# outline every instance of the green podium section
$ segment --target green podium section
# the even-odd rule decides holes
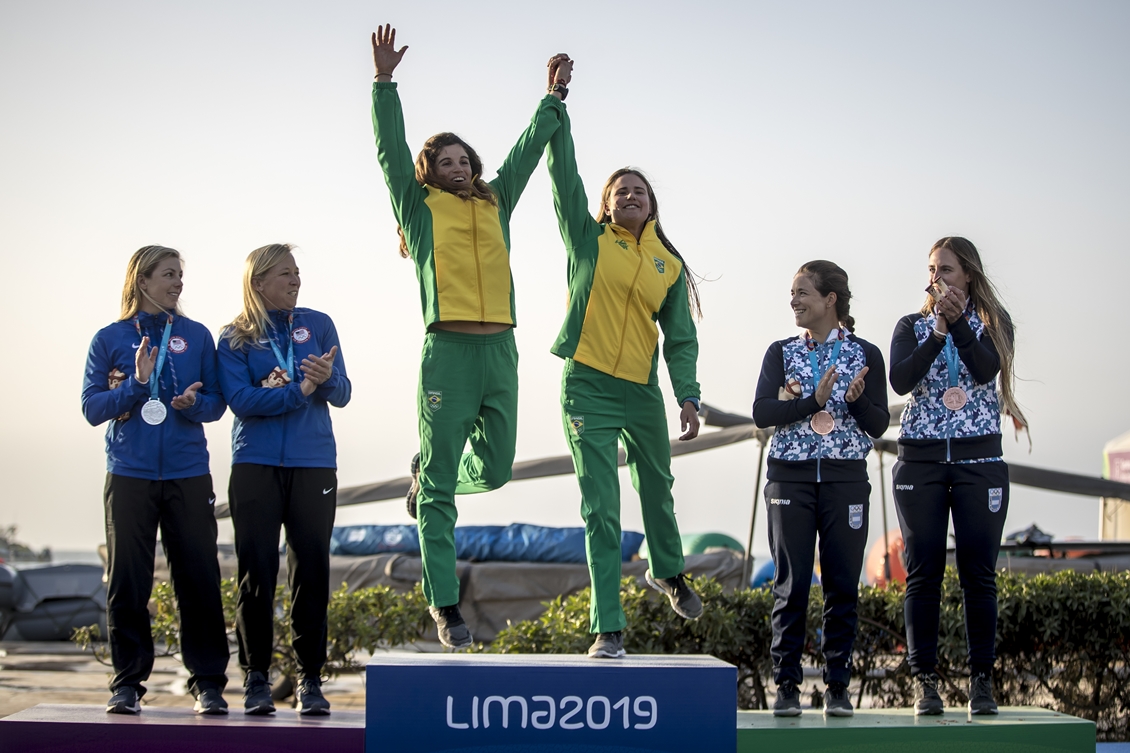
[[[825,718],[820,710],[805,710],[800,717],[774,718],[771,711],[738,711],[737,753],[767,753],[819,751],[826,753],[986,753],[1095,753],[1095,725],[1090,721],[1034,707],[1003,707],[998,716],[969,716],[964,708],[947,709],[943,716],[916,717],[911,709],[859,709],[852,718]]]

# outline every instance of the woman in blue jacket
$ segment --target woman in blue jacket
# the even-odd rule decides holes
[[[243,311],[222,331],[219,352],[221,385],[235,417],[232,434],[233,453],[229,495],[238,561],[237,633],[240,665],[245,675],[245,714],[274,713],[267,677],[274,647],[273,620],[280,529],[285,527],[291,600],[291,637],[298,664],[297,697],[302,714],[329,714],[329,704],[320,691],[320,673],[326,659],[326,618],[329,595],[329,547],[336,509],[336,448],[328,406],[345,407],[352,395],[334,324],[326,314],[296,306],[301,282],[290,244],[271,244],[252,251],[246,261],[243,283]]]
[[[775,564],[772,654],[777,691],[774,716],[800,715],[801,656],[805,638],[805,623],[817,535],[824,596],[822,651],[825,659],[824,713],[834,716],[854,715],[847,689],[850,680],[859,580],[867,537],[870,487],[865,458],[874,445],[869,437],[880,437],[889,426],[884,363],[878,348],[854,334],[847,274],[835,263],[819,260],[804,264],[792,279],[791,302],[796,324],[804,333],[771,344],[765,356],[752,412],[758,428],[777,427],[772,439],[765,491],[769,524],[769,538]]]
[[[227,706],[222,697],[229,655],[221,600],[213,490],[203,423],[220,419],[225,409],[217,374],[215,345],[206,327],[182,315],[178,301],[183,288],[181,256],[175,249],[147,245],[133,254],[128,265],[119,320],[100,330],[94,337],[87,358],[82,395],[83,414],[91,425],[106,423],[107,478],[104,493],[107,550],[107,619],[114,672],[107,712],[137,714],[154,659],[148,605],[153,583],[155,547],[158,529],[169,564],[180,615],[182,652],[198,714],[227,714]]]
[[[1011,415],[1018,430],[1027,423],[1014,398],[1014,329],[1011,317],[1000,302],[974,244],[962,237],[945,237],[933,244],[928,257],[929,294],[920,310],[899,320],[892,337],[890,383],[897,394],[909,394],[902,416],[898,442],[899,458],[892,470],[895,503],[906,546],[907,582],[905,605],[909,663],[915,686],[915,714],[935,715],[944,713],[936,668],[942,578],[945,566],[948,524],[952,513],[957,568],[963,593],[970,670],[969,713],[982,715],[999,713],[992,689],[997,613],[996,564],[1009,502],[1009,474],[1002,457],[1001,414]]]

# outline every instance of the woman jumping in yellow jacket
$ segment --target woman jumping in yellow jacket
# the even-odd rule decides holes
[[[414,162],[406,142],[402,109],[392,74],[408,47],[395,49],[395,30],[387,25],[371,36],[377,78],[373,86],[373,119],[378,155],[401,234],[401,254],[415,262],[426,329],[418,393],[420,452],[412,462],[413,485],[408,497],[409,512],[418,518],[422,565],[422,585],[443,644],[457,649],[471,645],[473,639],[458,609],[459,585],[455,569],[454,527],[457,516],[453,495],[490,491],[510,480],[515,449],[517,404],[517,354],[512,329],[516,325],[512,279],[509,262],[509,219],[552,133],[559,127],[563,94],[555,91],[542,99],[532,120],[490,183],[484,181],[482,162],[472,148],[452,132],[430,137]],[[550,58],[550,83],[554,78],[556,63],[568,56]],[[469,438],[472,452],[462,453]]]
[[[649,554],[648,584],[667,595],[675,612],[688,620],[701,615],[702,601],[686,583],[680,533],[675,520],[667,423],[658,378],[658,324],[664,333],[663,352],[681,414],[682,441],[697,437],[700,389],[695,377],[698,346],[690,300],[698,308],[698,296],[682,258],[661,230],[655,193],[641,172],[628,168],[617,170],[604,185],[597,219],[588,214],[586,196],[577,169],[568,116],[561,108],[561,126],[550,136],[548,161],[560,231],[568,253],[569,302],[566,319],[552,351],[566,360],[562,389],[563,421],[581,491],[592,592],[589,629],[597,635],[588,656],[616,658],[624,655],[622,632],[627,622],[619,600],[621,549],[617,440],[623,441],[634,486],[640,496]],[[556,72],[559,86],[569,83],[572,61],[561,61]]]

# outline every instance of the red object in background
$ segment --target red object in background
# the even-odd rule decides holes
[[[907,575],[904,552],[904,543],[900,528],[896,528],[887,532],[888,549],[884,551],[884,540],[881,536],[875,543],[866,557],[864,568],[864,578],[868,584],[881,587],[888,585],[884,564],[885,554],[889,559],[890,582],[905,584]]]

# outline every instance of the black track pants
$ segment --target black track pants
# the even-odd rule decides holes
[[[857,621],[858,588],[868,530],[870,485],[867,481],[854,482],[795,483],[770,481],[765,488],[770,544],[775,564],[772,655],[775,683],[789,678],[798,684],[802,682],[801,658],[805,639],[806,613],[818,534],[824,603],[822,652],[825,659],[824,682],[850,682],[851,656]]]
[[[148,606],[153,584],[155,549],[158,529],[168,560],[179,612],[181,649],[185,667],[190,671],[189,688],[194,694],[208,687],[224,689],[229,655],[221,597],[212,483],[210,475],[171,480],[157,481],[108,474],[104,491],[105,523],[108,555],[107,620],[114,675],[109,687],[133,686],[144,695],[142,684],[149,676],[155,661]]]
[[[1009,502],[1008,466],[1003,461],[971,464],[954,464],[898,461],[893,468],[894,497],[904,540],[908,572],[905,611],[911,673],[933,672],[936,666],[941,590],[946,558],[948,521],[952,511],[958,572],[962,589],[970,666],[973,673],[990,672],[994,663],[997,614],[996,564]]]
[[[244,672],[257,671],[268,674],[274,645],[274,598],[279,565],[279,528],[286,528],[288,579],[291,595],[291,637],[300,676],[318,677],[326,660],[326,623],[329,594],[329,548],[336,509],[337,478],[334,468],[290,468],[242,463],[233,465],[229,485],[229,501],[235,533],[239,583],[236,620],[240,665]]]

